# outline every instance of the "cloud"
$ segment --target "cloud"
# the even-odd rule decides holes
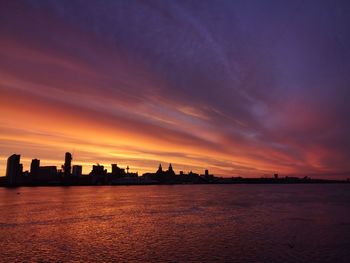
[[[334,4],[323,0],[317,4],[293,2],[285,4],[268,1],[263,5],[244,1],[214,3],[210,1],[176,2],[172,1],[119,1],[115,2],[65,1],[50,1],[1,2],[0,45],[0,117],[2,156],[8,155],[22,143],[24,153],[29,156],[38,154],[43,146],[47,146],[42,157],[58,161],[64,148],[74,148],[87,159],[100,158],[107,162],[118,156],[144,170],[162,161],[169,162],[173,159],[177,166],[188,169],[212,168],[218,174],[228,176],[235,175],[258,176],[278,171],[283,174],[346,174],[350,169],[347,160],[350,156],[350,149],[348,116],[349,78],[347,73],[350,66],[347,49],[350,38],[344,23],[350,22],[345,12],[350,7],[346,2]]]

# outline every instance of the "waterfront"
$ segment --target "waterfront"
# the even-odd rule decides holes
[[[0,260],[4,262],[27,261],[99,262],[103,261],[134,262],[350,262],[350,186],[346,184],[302,185],[246,185],[196,185],[150,186],[44,187],[0,188],[0,233],[1,239]]]

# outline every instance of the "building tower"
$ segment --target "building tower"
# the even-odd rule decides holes
[[[71,165],[72,157],[71,153],[67,152],[65,154],[65,161],[63,169],[64,169],[64,175],[66,176],[70,176],[71,174]]]
[[[160,164],[159,163],[159,167],[156,173],[159,174],[163,173],[162,165]]]
[[[169,175],[173,175],[171,176],[175,175],[175,173],[172,167],[172,165],[170,162],[169,167],[167,173]]]
[[[17,184],[20,175],[21,175],[23,168],[23,167],[20,163],[20,155],[14,154],[10,156],[7,161],[7,168],[6,173],[7,181],[8,185],[13,186]]]
[[[31,165],[30,172],[31,176],[38,176],[40,171],[40,160],[38,159],[33,159],[31,163]]]

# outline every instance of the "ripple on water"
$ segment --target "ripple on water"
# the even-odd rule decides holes
[[[303,186],[253,185],[194,185],[190,186],[153,186],[121,187],[20,188],[20,199],[12,190],[0,189],[0,234],[1,238],[0,259],[9,262],[125,262],[129,261],[136,262],[350,262],[350,212],[346,204],[350,205],[350,192],[347,185],[328,186],[307,185]]]

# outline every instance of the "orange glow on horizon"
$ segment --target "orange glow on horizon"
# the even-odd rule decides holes
[[[341,146],[329,146],[326,133],[324,145],[314,137],[322,130],[328,130],[333,124],[333,120],[324,109],[315,103],[305,103],[303,95],[293,93],[287,100],[264,101],[258,96],[244,94],[254,82],[255,72],[245,72],[253,77],[238,85],[231,76],[223,78],[198,71],[198,80],[191,82],[191,78],[173,82],[157,68],[152,68],[147,60],[134,52],[127,52],[127,47],[117,47],[113,41],[102,42],[99,37],[65,21],[61,25],[51,16],[47,16],[47,23],[54,28],[57,34],[63,36],[59,42],[47,39],[48,43],[30,38],[28,42],[10,31],[0,32],[0,176],[5,175],[7,157],[14,153],[21,154],[24,171],[29,169],[31,159],[38,158],[46,165],[56,165],[59,169],[63,162],[65,152],[73,152],[73,164],[83,164],[83,172],[87,174],[95,163],[103,164],[108,170],[113,162],[123,167],[129,166],[132,171],[142,173],[155,171],[160,163],[172,163],[175,170],[192,171],[202,173],[206,169],[218,176],[238,176],[251,177],[272,176],[275,172],[284,175],[317,174],[323,175],[345,173],[350,170],[346,156]],[[208,76],[208,91],[199,89],[192,93],[193,85],[201,86],[206,84]],[[187,68],[180,67],[180,76],[185,75]],[[227,58],[220,58],[219,64],[225,64]],[[216,104],[210,105],[212,99],[217,99]],[[74,48],[67,48],[71,42]],[[22,14],[30,20],[28,14]]]

